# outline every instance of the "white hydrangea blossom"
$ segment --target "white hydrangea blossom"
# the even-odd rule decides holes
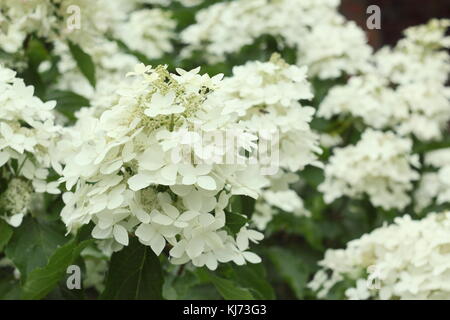
[[[60,166],[52,155],[56,139],[59,135],[61,128],[54,125],[54,115],[52,111],[56,103],[52,101],[44,103],[34,95],[34,87],[26,86],[22,79],[17,78],[14,71],[0,66],[0,180],[2,180],[2,193],[0,197],[0,206],[7,215],[1,217],[14,226],[20,225],[23,217],[30,207],[30,199],[35,192],[40,193],[45,192],[55,194],[59,193],[58,182],[46,182],[50,167],[54,167],[57,170],[61,170]]]
[[[386,47],[377,52],[372,59],[373,68],[366,74],[351,78],[346,85],[333,88],[321,104],[318,115],[326,118],[330,118],[335,115],[350,114],[363,120],[365,124],[377,129],[391,128],[401,135],[413,134],[420,140],[440,139],[450,119],[450,87],[446,86],[448,75],[450,71],[450,55],[443,49],[450,48],[450,37],[445,37],[446,28],[450,25],[450,20],[432,20],[426,25],[410,28],[405,31],[406,37],[400,41],[394,49]]]
[[[266,152],[279,151],[279,166],[284,169],[293,172],[303,169],[306,165],[313,164],[320,165],[317,161],[317,154],[321,152],[317,135],[311,131],[310,123],[316,110],[309,106],[302,106],[299,100],[310,100],[313,96],[310,85],[306,78],[307,68],[287,64],[278,54],[274,54],[269,62],[252,61],[242,66],[234,67],[232,76],[224,80],[225,84],[221,92],[227,101],[224,110],[225,114],[236,114],[239,118],[240,123],[253,132],[257,132],[260,140],[268,140],[267,145],[272,144],[272,148]]]
[[[257,199],[255,206],[255,211],[252,216],[252,221],[259,230],[266,230],[267,225],[280,210],[284,212],[293,214],[297,216],[310,216],[310,212],[305,208],[303,200],[295,191],[290,188],[290,185],[300,182],[299,175],[289,172],[284,173],[280,171],[277,175],[269,177],[270,182],[270,186],[262,191],[261,197]]]
[[[320,145],[326,148],[331,148],[339,145],[343,143],[343,139],[339,134],[335,134],[321,133],[320,136]]]
[[[99,97],[106,97],[113,92],[127,71],[132,69],[139,61],[136,57],[121,50],[115,41],[108,40],[102,33],[90,45],[83,48],[85,52],[91,56],[96,67],[96,73],[97,87],[93,88],[79,70],[65,42],[61,41],[55,41],[55,54],[62,58],[58,63],[58,69],[61,74],[61,79],[57,82],[58,89],[69,90],[75,92],[93,100]],[[158,59],[173,50],[171,41],[175,36],[174,32],[176,25],[170,16],[169,12],[158,9],[140,9],[140,1],[128,2],[122,0],[115,3],[109,3],[105,10],[111,13],[114,17],[107,29],[113,38],[120,40],[130,49],[137,51],[151,59]],[[94,101],[94,105],[98,103]]]
[[[427,172],[422,175],[420,185],[415,195],[416,209],[421,210],[434,203],[434,200],[438,204],[450,203],[450,148],[433,151],[425,155],[425,165],[437,168],[437,171],[433,172]]]
[[[96,67],[96,87],[94,88],[80,71],[77,66],[76,62],[70,53],[68,46],[63,42],[59,41],[55,41],[55,54],[61,58],[58,62],[58,70],[61,75],[56,84],[56,88],[62,90],[69,90],[90,99],[92,105],[97,105],[99,99],[103,99],[114,96],[114,91],[123,78],[127,71],[131,69],[138,63],[138,59],[134,56],[121,51],[115,42],[104,39],[98,39],[97,44],[85,50],[91,57]],[[41,68],[47,67],[46,63],[42,63]]]
[[[260,152],[260,162],[271,164],[276,175],[271,178],[270,188],[264,190],[261,197],[256,206],[258,211],[252,217],[259,229],[263,229],[276,211],[273,207],[299,215],[303,215],[309,213],[304,209],[302,200],[294,191],[289,189],[289,184],[297,182],[289,172],[296,172],[311,164],[318,165],[317,156],[321,151],[318,145],[318,136],[312,132],[309,124],[315,111],[312,107],[300,105],[300,100],[308,100],[312,98],[311,88],[306,78],[307,68],[289,65],[282,60],[277,53],[267,62],[252,61],[242,66],[233,67],[233,76],[225,79],[221,93],[226,101],[225,114],[236,114],[239,118],[240,124],[244,125],[249,131],[258,133]]]
[[[106,32],[112,24],[122,12],[119,10],[108,10],[111,6],[110,1],[104,0],[95,1],[87,0],[54,0],[50,1],[34,0],[21,1],[13,0],[3,0],[0,4],[0,49],[10,53],[14,53],[22,49],[23,43],[28,35],[33,34],[51,41],[62,39],[67,39],[84,47],[88,47],[95,43],[96,38]]]
[[[252,44],[256,39],[264,35],[270,35],[282,40],[284,45],[297,49],[297,60],[299,65],[308,65],[311,74],[324,78],[330,78],[339,77],[343,72],[352,74],[366,68],[367,60],[371,53],[371,48],[367,45],[364,32],[354,22],[348,21],[338,13],[339,0],[281,0],[277,1],[263,0],[237,0],[239,1],[221,2],[210,6],[198,12],[195,23],[182,32],[181,38],[189,47],[182,53],[187,55],[196,50],[206,51],[211,61],[217,61],[224,60],[227,54],[238,52],[243,46]]]
[[[450,276],[450,265],[449,261],[450,245],[449,235],[450,231],[450,212],[431,213],[421,220],[413,220],[407,215],[396,218],[394,223],[390,225],[385,225],[348,243],[345,249],[328,249],[323,260],[319,262],[322,269],[318,272],[308,286],[318,292],[319,298],[323,298],[335,284],[345,279],[351,279],[356,281],[355,287],[347,289],[346,296],[350,299],[418,299],[422,300],[435,299],[450,299],[450,288],[448,280]]]
[[[387,210],[394,208],[403,209],[410,203],[409,191],[413,188],[412,182],[419,179],[419,173],[412,168],[421,166],[417,155],[412,155],[412,141],[407,138],[402,138],[391,132],[384,132],[367,129],[363,134],[360,141],[355,145],[334,149],[334,153],[325,167],[325,181],[319,186],[319,190],[324,193],[324,201],[330,203],[341,196],[358,197],[366,194],[374,206],[381,207]]]
[[[123,77],[124,73],[133,68],[138,62],[136,57],[121,50],[116,43],[108,38],[118,39],[125,43],[130,49],[139,51],[151,59],[156,59],[173,50],[171,40],[174,36],[175,22],[171,20],[170,15],[161,9],[140,9],[144,3],[140,1],[118,0],[113,1],[69,0],[43,1],[37,0],[19,1],[7,0],[0,4],[0,49],[10,53],[15,53],[23,49],[25,40],[29,35],[34,34],[53,44],[55,54],[61,58],[57,66],[61,76],[57,84],[57,89],[69,90],[90,98],[101,95],[106,96],[106,92],[112,90]],[[92,87],[79,70],[68,48],[68,41],[78,44],[85,52],[91,56],[96,66],[97,91]],[[51,62],[47,61],[40,65],[40,70],[44,71],[50,67]]]
[[[128,20],[124,23],[119,24],[115,27],[114,34],[132,50],[138,51],[150,59],[156,59],[161,58],[164,54],[173,51],[171,40],[175,38],[174,32],[176,25],[175,21],[171,19],[170,12],[159,9],[141,9],[130,13]]]
[[[139,0],[142,2],[151,4],[164,6],[168,6],[174,3],[174,2],[178,2],[182,5],[186,7],[189,7],[196,6],[204,2],[206,0]]]
[[[219,262],[233,261],[239,265],[248,261],[256,264],[261,258],[248,251],[249,242],[259,242],[263,235],[244,226],[234,238],[224,228],[226,221],[225,209],[232,194],[244,194],[255,198],[268,181],[260,175],[258,166],[249,165],[240,150],[254,151],[256,137],[239,125],[233,116],[222,114],[225,104],[221,95],[214,92],[221,87],[221,75],[211,77],[199,74],[199,68],[191,71],[177,70],[178,74],[170,74],[163,65],[154,69],[150,66],[138,65],[130,75],[137,78],[131,83],[126,82],[117,89],[120,98],[97,118],[88,116],[80,119],[75,128],[67,131],[67,138],[58,145],[67,158],[62,179],[68,190],[75,190],[64,194],[63,199],[66,205],[61,214],[70,232],[92,221],[95,225],[92,234],[95,239],[104,239],[103,249],[118,250],[129,243],[128,236],[131,232],[145,245],[149,245],[158,256],[168,244],[170,248],[171,263],[180,264],[192,261],[195,266],[205,266],[214,270]],[[235,143],[229,144],[216,140],[214,133],[226,133]],[[231,155],[240,161],[231,163],[223,159]]]

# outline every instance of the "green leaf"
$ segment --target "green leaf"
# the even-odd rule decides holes
[[[109,270],[107,277],[105,290],[101,296],[102,299],[114,300],[119,299],[151,300],[162,299],[163,276],[159,259],[148,246],[141,245],[137,239],[132,238],[129,245],[122,250],[112,255]]]
[[[33,38],[28,41],[27,45],[27,49],[26,51],[29,61],[31,65],[37,68],[42,62],[46,60],[50,57],[48,52],[44,45],[40,40]]]
[[[233,234],[237,234],[240,230],[247,222],[248,221],[246,216],[239,214],[226,211],[226,226],[232,233]]]
[[[88,107],[90,104],[89,100],[82,96],[70,91],[66,91],[54,90],[55,91],[48,92],[46,96],[46,101],[52,100],[56,100],[57,104],[56,109],[67,117],[69,120],[74,121],[76,120],[75,112],[79,110],[80,108],[84,107]]]
[[[76,62],[78,67],[82,73],[94,88],[96,87],[95,65],[90,55],[86,53],[77,45],[71,42],[67,42],[71,53]]]
[[[275,299],[275,294],[273,289],[270,284],[267,280],[266,272],[263,263],[257,264],[248,264],[241,266],[237,266],[233,265],[234,277],[237,283],[242,286],[252,291],[256,299],[261,300],[271,300]]]
[[[0,269],[0,300],[16,300],[20,298],[21,294],[21,290],[20,283],[14,276],[12,270]]]
[[[249,289],[245,288],[242,288],[239,284],[234,281],[222,278],[217,276],[213,273],[204,269],[200,269],[199,272],[205,277],[209,279],[213,284],[222,297],[226,300],[255,300],[255,298]]]
[[[254,212],[255,208],[256,201],[255,199],[248,196],[241,196],[242,210],[241,212],[246,215],[249,219],[251,218]]]
[[[39,299],[43,298],[57,286],[59,282],[66,274],[67,269],[77,259],[84,248],[93,242],[93,240],[89,240],[79,243],[75,240],[73,240],[56,250],[49,262],[45,267],[37,269],[30,273],[23,288],[24,292],[22,298],[27,300],[34,299]]]
[[[231,211],[235,213],[241,213],[245,215],[248,219],[250,219],[254,211],[256,200],[248,196],[241,195],[239,196],[233,196],[230,201],[231,205]]]
[[[58,228],[58,224],[39,221],[29,216],[24,219],[21,226],[14,231],[14,233],[6,247],[5,252],[7,257],[11,260],[21,273],[22,279],[26,279],[27,275],[32,271],[38,268],[45,266],[57,248],[65,243],[66,239],[62,230]]]
[[[303,299],[305,294],[305,290],[311,270],[304,263],[299,256],[283,248],[274,247],[269,249],[269,259],[273,262],[278,273],[286,282],[295,294],[298,299]]]
[[[290,213],[281,212],[276,215],[266,229],[266,234],[270,235],[276,232],[280,232],[287,235],[297,235],[304,237],[307,242],[314,248],[318,250],[323,250],[323,234],[318,224],[309,217],[302,217],[296,216]]]
[[[306,166],[304,170],[301,172],[300,176],[311,186],[315,188],[317,188],[324,180],[324,174],[323,169],[315,167],[316,166]]]
[[[9,225],[4,221],[0,219],[0,253],[9,241],[13,233],[13,230],[11,226]]]
[[[25,47],[25,52],[28,64],[28,67],[23,70],[19,75],[20,78],[24,79],[25,83],[34,87],[34,94],[40,98],[43,98],[45,95],[46,87],[40,74],[38,70],[40,64],[50,58],[48,51],[42,41],[31,36],[26,42]]]
[[[57,286],[49,293],[45,296],[45,300],[85,300],[85,295],[83,290],[69,289],[67,286],[65,279],[63,279],[63,280],[59,282]]]
[[[187,270],[186,266],[181,274],[176,273],[168,274],[165,278],[163,290],[163,295],[165,299],[170,300],[220,300],[221,297],[213,285],[211,284],[209,280],[202,282],[199,278],[195,271]]]

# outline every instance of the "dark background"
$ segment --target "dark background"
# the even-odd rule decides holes
[[[393,45],[401,38],[403,30],[408,27],[420,24],[424,24],[432,18],[450,18],[450,0],[342,0],[341,11],[348,18],[357,22],[368,34],[370,44],[376,48],[386,44]],[[367,30],[366,25],[367,16],[366,10],[369,5],[378,5],[381,10],[381,30]]]

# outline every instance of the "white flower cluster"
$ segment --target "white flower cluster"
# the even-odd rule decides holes
[[[289,189],[289,184],[298,181],[291,175],[282,172],[296,172],[303,169],[306,165],[313,164],[318,165],[317,155],[321,150],[318,145],[318,136],[312,132],[309,124],[315,112],[314,108],[300,105],[300,100],[310,100],[312,96],[311,88],[306,79],[307,68],[289,65],[275,53],[268,62],[253,61],[241,66],[234,67],[232,76],[224,80],[224,85],[221,93],[226,101],[225,114],[236,114],[239,118],[240,124],[244,125],[249,131],[257,133],[259,138],[259,163],[273,168],[272,174],[278,174],[271,179],[270,188],[265,190],[257,205],[257,213],[253,218],[259,229],[263,229],[274,213],[273,205],[284,211],[299,214],[307,213],[303,206],[303,201],[294,191]]]
[[[14,54],[23,48],[25,40],[31,35],[35,35],[53,44],[55,54],[61,58],[58,62],[58,71],[62,75],[57,84],[57,89],[69,90],[90,98],[100,95],[106,96],[106,92],[111,92],[126,72],[139,62],[136,57],[121,50],[115,41],[109,40],[109,38],[121,40],[132,50],[137,50],[151,59],[156,59],[173,50],[171,40],[174,36],[175,23],[167,12],[160,9],[141,9],[142,1],[117,0],[113,1],[101,0],[97,1],[83,0],[58,0],[52,1],[30,0],[25,1],[5,0],[0,5],[0,50]],[[67,46],[67,40],[75,43],[91,56],[96,67],[97,91],[93,88],[80,72]],[[51,67],[50,62],[46,61],[40,66],[40,70],[44,71]]]
[[[58,70],[61,75],[56,85],[57,89],[71,91],[90,99],[91,105],[98,104],[97,100],[112,96],[116,86],[120,83],[127,71],[132,69],[138,63],[138,59],[132,55],[122,52],[115,42],[104,39],[98,39],[97,44],[85,50],[90,56],[95,64],[96,88],[94,88],[83,75],[78,68],[76,62],[73,58],[66,43],[59,41],[55,41],[54,53],[61,58],[57,63]],[[44,70],[51,66],[44,62],[40,68]]]
[[[151,4],[164,6],[168,6],[174,3],[174,2],[178,2],[182,5],[186,7],[190,7],[198,5],[204,2],[206,0],[139,0],[142,2]]]
[[[412,168],[419,167],[420,163],[417,155],[412,155],[412,141],[407,138],[402,138],[391,132],[384,132],[367,129],[362,135],[361,139],[357,144],[335,149],[333,154],[325,168],[325,181],[319,186],[319,190],[324,193],[325,202],[330,203],[341,196],[358,197],[366,194],[373,205],[388,210],[393,208],[404,209],[411,201],[408,193],[413,187],[413,181],[419,180],[419,173]]]
[[[28,211],[31,197],[34,192],[42,193],[46,192],[55,194],[59,193],[58,182],[47,183],[47,177],[52,166],[57,170],[61,169],[59,164],[52,157],[55,140],[59,135],[60,127],[54,125],[54,115],[52,111],[56,103],[52,101],[44,103],[38,98],[34,96],[34,87],[26,86],[22,79],[16,78],[16,72],[0,66],[0,177],[1,183],[0,207],[7,215],[1,217],[14,226],[20,225],[24,214]]]
[[[322,103],[319,110],[318,115],[326,118],[330,118],[335,115],[350,114],[363,120],[365,124],[377,129],[391,128],[401,135],[413,134],[420,140],[440,139],[450,119],[450,87],[446,86],[448,75],[450,71],[450,55],[444,50],[450,48],[450,37],[445,37],[446,28],[450,25],[450,20],[432,20],[426,25],[406,29],[405,36],[393,49],[386,47],[377,52],[372,59],[372,67],[367,74],[351,78],[346,85],[333,88]]]
[[[354,23],[345,19],[338,11],[339,0],[281,0],[277,1],[263,0],[236,0],[238,1],[221,2],[210,6],[198,12],[195,23],[182,32],[181,37],[188,47],[183,54],[187,55],[196,50],[206,51],[211,61],[224,60],[227,54],[238,52],[241,48],[252,43],[261,36],[270,35],[281,40],[283,46],[288,46],[297,50],[297,60],[299,65],[307,65],[311,74],[326,78],[338,77],[343,73],[353,73],[366,68],[367,60],[371,53],[371,48],[367,45],[364,32]]]
[[[224,80],[224,86],[221,92],[227,102],[223,114],[236,114],[239,118],[240,123],[246,127],[249,131],[258,133],[260,145],[266,145],[266,157],[279,162],[279,166],[286,170],[294,172],[301,170],[308,164],[317,164],[317,153],[321,153],[317,135],[311,131],[310,124],[315,112],[314,108],[300,105],[300,100],[310,100],[313,96],[310,85],[306,78],[307,67],[299,67],[287,64],[277,53],[267,62],[252,61],[242,66],[234,67],[232,76]],[[259,160],[264,163],[264,158]]]
[[[450,203],[450,148],[444,149],[433,151],[425,155],[425,165],[433,167],[438,170],[434,172],[427,172],[422,175],[419,187],[415,195],[416,209],[421,210],[436,202],[438,205],[446,203]]]
[[[111,24],[121,12],[114,10],[107,10],[109,1],[103,0],[98,1],[84,0],[54,0],[50,1],[34,0],[21,1],[13,0],[3,0],[0,4],[0,49],[10,53],[14,53],[22,49],[23,43],[29,34],[33,34],[51,41],[59,39],[67,39],[84,47],[91,46],[99,35],[107,31]]]
[[[140,52],[150,59],[156,59],[161,58],[164,54],[173,51],[171,40],[175,38],[174,32],[176,25],[175,21],[171,19],[170,13],[161,9],[156,8],[154,9],[141,9],[130,13],[127,21],[116,26],[114,32],[115,36],[126,44],[129,49]]]
[[[380,299],[450,299],[450,288],[449,284],[450,270],[449,256],[450,252],[450,211],[440,213],[431,213],[421,220],[413,220],[408,215],[396,218],[394,224],[383,226],[355,240],[350,241],[345,249],[336,249],[327,251],[323,260],[319,263],[323,269],[318,272],[308,286],[318,292],[318,296],[323,298],[335,284],[345,279],[356,280],[355,288],[349,288],[346,292],[346,296],[351,299],[367,299],[371,298]]]
[[[280,171],[277,175],[269,177],[270,182],[269,186],[263,190],[261,196],[257,200],[255,206],[255,211],[252,216],[252,221],[259,230],[265,230],[268,224],[279,211],[293,214],[296,216],[310,216],[310,212],[305,208],[303,200],[295,191],[291,189],[291,185],[300,182],[298,175],[290,172],[284,173]]]
[[[105,5],[104,12],[109,13],[112,17],[105,29],[109,31],[112,38],[122,41],[130,49],[136,51],[151,59],[158,59],[173,50],[171,41],[175,36],[174,32],[176,25],[175,21],[171,19],[169,12],[161,9],[141,9],[139,1],[129,2],[122,0],[114,3],[110,2]],[[58,69],[62,76],[57,85],[59,89],[72,91],[94,100],[99,96],[104,97],[111,95],[123,78],[124,74],[138,63],[138,59],[133,55],[125,52],[113,41],[106,38],[103,34],[99,34],[89,46],[83,47],[84,51],[91,56],[96,67],[96,75],[97,85],[95,90],[80,72],[65,42],[61,41],[55,41],[55,54],[62,58],[58,63]],[[94,106],[98,101],[91,101]]]
[[[231,195],[244,194],[256,198],[262,187],[267,184],[267,179],[260,175],[258,167],[248,164],[245,152],[252,153],[256,147],[256,137],[239,124],[233,115],[223,113],[226,104],[220,91],[222,75],[211,77],[199,74],[199,68],[191,71],[177,70],[178,74],[169,73],[164,65],[154,69],[150,66],[138,65],[130,76],[136,76],[135,81],[123,83],[117,90],[119,98],[97,118],[88,116],[80,119],[75,128],[67,132],[67,138],[60,142],[60,150],[64,150],[67,159],[61,181],[65,182],[67,189],[75,191],[65,193],[63,197],[65,205],[61,215],[70,232],[92,221],[95,225],[92,234],[95,239],[105,239],[104,246],[116,251],[129,243],[129,232],[137,237],[140,242],[151,247],[158,256],[168,245],[172,264],[180,264],[192,261],[194,265],[216,269],[218,262],[233,261],[238,264],[260,262],[259,257],[248,251],[249,241],[256,242],[262,239],[262,234],[244,227],[234,237],[225,230],[227,201]],[[221,140],[226,135],[227,142]]]

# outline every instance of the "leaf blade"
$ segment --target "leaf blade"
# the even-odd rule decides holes
[[[113,300],[117,299],[154,300],[162,300],[163,277],[161,266],[158,258],[150,248],[139,243],[137,239],[131,238],[128,246],[122,250],[113,254],[110,264],[110,269],[107,276],[105,289],[101,296],[102,299]]]
[[[95,88],[96,84],[96,78],[95,65],[90,55],[89,55],[82,50],[81,47],[69,41],[68,43],[69,49],[73,58],[74,58],[76,62],[78,67],[83,75],[84,75],[91,85]]]

